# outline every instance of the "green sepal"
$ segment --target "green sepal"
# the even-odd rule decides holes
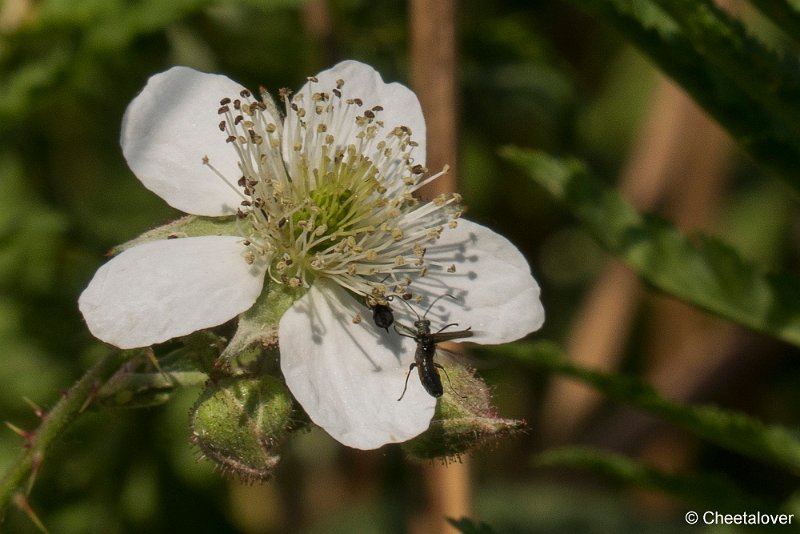
[[[444,394],[439,400],[428,430],[415,438],[403,444],[404,450],[411,456],[419,459],[454,458],[476,447],[488,444],[519,431],[525,426],[525,421],[498,417],[488,386],[471,369],[448,357],[440,350],[437,354],[437,359],[443,368]]]
[[[209,372],[221,349],[222,339],[210,332],[200,331],[182,339],[183,345],[157,359],[151,348],[140,349],[140,353],[133,357],[101,387],[93,403],[97,407],[126,408],[138,408],[154,406],[167,402],[178,388],[201,386],[207,381]]]
[[[190,412],[192,439],[204,456],[214,462],[223,472],[234,474],[246,482],[261,481],[269,479],[279,461],[278,446],[298,423],[294,420],[293,402],[288,390],[280,380],[269,375],[257,377],[228,377],[210,381]]]
[[[293,303],[304,295],[307,289],[303,288],[294,289],[281,284],[271,283],[267,279],[263,291],[252,307],[239,316],[236,332],[221,355],[221,359],[227,364],[235,362],[241,365],[245,365],[250,361],[261,356],[264,351],[273,352],[277,358],[278,336],[278,327],[281,318]]]
[[[148,231],[133,239],[111,249],[110,255],[116,255],[129,248],[148,242],[188,237],[209,236],[224,236],[247,235],[247,230],[249,223],[245,220],[238,220],[235,216],[221,217],[208,217],[188,215]]]

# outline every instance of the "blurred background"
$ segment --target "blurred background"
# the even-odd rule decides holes
[[[424,104],[445,110],[443,130],[429,130],[430,169],[450,162],[471,218],[501,232],[524,251],[541,286],[548,322],[533,338],[556,340],[582,366],[641,375],[668,399],[716,404],[748,413],[768,422],[797,427],[800,386],[797,350],[712,317],[645,287],[625,267],[610,258],[550,196],[498,156],[498,148],[510,144],[581,157],[640,210],[655,212],[689,232],[701,229],[724,238],[744,257],[770,269],[797,270],[799,237],[796,200],[785,185],[764,175],[708,117],[612,30],[562,1],[528,0],[403,2],[384,0],[179,0],[0,0],[0,419],[29,430],[38,423],[25,398],[47,408],[107,350],[86,330],[76,306],[77,298],[111,247],[180,215],[139,184],[124,162],[118,142],[121,117],[128,103],[152,75],[176,64],[224,74],[251,88],[298,88],[306,77],[349,57],[374,65],[387,81],[400,81],[417,89]],[[437,503],[451,495],[461,496],[455,517],[466,514],[500,532],[698,532],[683,521],[688,504],[577,470],[536,467],[535,454],[563,444],[588,445],[623,454],[666,472],[723,472],[742,487],[779,500],[794,490],[794,476],[704,443],[645,414],[606,400],[581,385],[482,351],[474,357],[480,373],[493,390],[500,415],[528,421],[527,431],[475,452],[448,466],[410,462],[396,445],[368,452],[345,449],[321,431],[294,434],[282,447],[283,458],[272,482],[251,486],[220,475],[189,443],[188,411],[200,390],[184,390],[165,405],[145,410],[89,412],[79,420],[46,459],[29,500],[34,510],[52,533],[100,533],[445,532]],[[743,6],[727,2],[768,44],[790,48],[773,27]],[[9,429],[0,433],[0,466],[9,465],[23,441]],[[25,514],[10,507],[2,531],[37,532]],[[441,53],[444,63],[424,66],[426,59]],[[453,88],[429,97],[450,78]]]

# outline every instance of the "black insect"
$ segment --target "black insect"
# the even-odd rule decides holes
[[[403,391],[398,401],[402,399],[406,391],[411,371],[416,367],[422,384],[426,391],[432,396],[438,398],[444,393],[438,369],[444,371],[447,375],[445,368],[433,360],[437,350],[437,343],[452,340],[470,337],[474,334],[470,328],[458,331],[444,332],[447,328],[458,325],[458,323],[447,324],[436,332],[430,332],[431,321],[425,318],[435,302],[446,296],[455,298],[451,295],[443,295],[433,301],[421,319],[417,314],[417,319],[414,323],[414,329],[398,322],[395,326],[395,330],[399,335],[414,339],[417,343],[417,348],[415,354],[415,360],[410,366],[405,382]],[[399,327],[408,333],[400,332]]]
[[[393,311],[389,303],[393,299],[393,296],[377,298],[372,296],[367,296],[366,305],[372,311],[374,324],[380,328],[384,328],[388,332],[389,327],[394,323],[394,316]]]
[[[392,308],[388,303],[391,298],[390,296],[385,304],[377,302],[369,307],[372,309],[373,315],[373,320],[376,326],[380,328],[383,328],[388,332],[389,327],[394,323],[394,316]]]

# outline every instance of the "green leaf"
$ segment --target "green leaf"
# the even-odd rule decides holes
[[[694,47],[710,64],[735,82],[740,89],[762,104],[764,109],[770,113],[774,120],[782,121],[798,135],[800,124],[800,67],[796,59],[782,59],[749,34],[741,23],[707,0],[655,0],[657,4],[677,22]]]
[[[740,27],[730,22],[716,25],[716,42],[740,42],[738,54],[712,47],[712,37],[705,38],[701,24],[697,22],[690,36],[661,10],[655,2],[648,0],[629,1],[611,0],[583,0],[574,2],[576,6],[606,21],[655,62],[660,69],[684,88],[706,111],[718,121],[757,162],[800,191],[800,175],[796,171],[800,166],[800,138],[797,133],[800,126],[790,117],[800,114],[798,100],[786,98],[797,93],[800,68],[790,60],[782,61],[745,36]],[[755,61],[765,74],[758,76],[748,70]],[[703,46],[698,48],[697,42],[704,39]],[[744,64],[735,66],[736,58]]]
[[[796,345],[800,347],[800,278],[783,274],[769,274],[743,260],[730,246],[709,236],[697,235],[689,239],[667,222],[638,214],[615,190],[605,186],[590,176],[582,163],[574,160],[559,160],[540,152],[506,147],[502,154],[517,165],[567,207],[587,228],[604,247],[624,261],[645,280],[660,290],[722,317]]]
[[[800,440],[796,434],[782,427],[767,425],[747,415],[706,405],[688,406],[665,399],[646,383],[635,377],[606,374],[575,365],[569,362],[561,348],[550,342],[508,344],[494,350],[528,364],[542,366],[554,372],[577,380],[600,391],[612,399],[634,406],[654,415],[707,441],[749,457],[778,465],[800,475]]]
[[[564,447],[543,452],[533,459],[536,466],[565,466],[578,468],[594,472],[622,483],[658,490],[684,500],[688,503],[705,505],[709,509],[727,511],[758,510],[762,512],[777,511],[774,507],[742,491],[730,480],[724,477],[705,474],[694,475],[670,474],[641,464],[622,455],[585,447]]]
[[[777,0],[751,0],[751,3],[775,24],[786,32],[787,35],[795,40],[800,39],[800,12],[798,3],[795,1]]]
[[[494,532],[490,526],[483,522],[477,523],[468,518],[463,517],[459,519],[446,518],[447,520],[455,529],[464,534],[491,534]]]

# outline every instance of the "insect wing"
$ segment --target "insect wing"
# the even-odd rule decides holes
[[[430,334],[430,336],[434,343],[438,343],[458,339],[467,338],[473,336],[473,332],[469,329],[457,331],[447,332],[441,332]]]

